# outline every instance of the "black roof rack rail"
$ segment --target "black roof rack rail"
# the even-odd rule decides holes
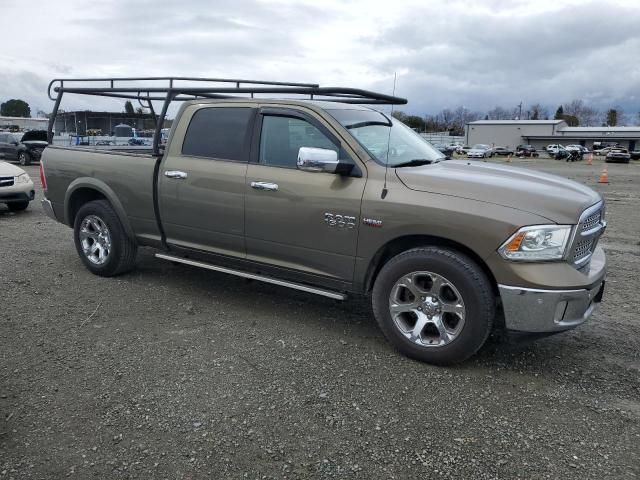
[[[55,78],[48,85],[48,95],[55,105],[49,120],[48,131],[49,142],[53,137],[53,127],[62,97],[64,93],[120,98],[138,101],[141,107],[148,108],[155,122],[155,132],[153,144],[153,153],[160,155],[159,146],[162,127],[170,102],[212,98],[216,99],[253,98],[257,95],[293,96],[298,95],[310,99],[357,104],[375,104],[398,105],[407,104],[407,99],[360,89],[336,87],[321,87],[315,83],[275,82],[256,80],[190,77],[110,77],[106,78]],[[156,115],[152,101],[163,101],[161,113]],[[131,82],[144,82],[144,85],[131,86]],[[183,85],[189,81],[192,85]]]

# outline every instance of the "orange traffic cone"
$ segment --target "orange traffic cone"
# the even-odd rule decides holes
[[[608,184],[609,182],[608,173],[606,165],[605,166],[599,178],[598,183],[604,184]]]

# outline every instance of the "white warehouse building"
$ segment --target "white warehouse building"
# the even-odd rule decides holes
[[[594,142],[614,142],[626,148],[633,150],[640,147],[640,126],[602,127],[569,127],[565,121],[561,120],[479,120],[465,124],[465,141],[466,145],[483,144],[515,148],[519,145],[532,145],[537,149],[541,149],[550,144],[559,144],[563,145],[578,144],[592,149]]]
[[[16,117],[0,116],[0,129],[5,129],[16,128],[20,130],[46,130],[48,126],[48,119],[44,118]]]

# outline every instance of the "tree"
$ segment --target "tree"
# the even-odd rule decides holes
[[[554,118],[554,119],[558,120],[563,119],[564,111],[563,107],[561,104],[556,111]]]
[[[127,100],[125,103],[125,112],[128,114],[134,114],[134,108],[131,101]]]
[[[448,130],[452,125],[454,116],[453,112],[449,109],[444,108],[438,115],[438,120],[444,130]]]
[[[530,118],[533,120],[540,120],[548,117],[548,112],[547,108],[538,103],[531,105],[530,110],[531,114]]]
[[[489,119],[494,120],[509,120],[513,118],[512,112],[510,112],[504,108],[500,106],[496,106],[496,107],[488,112]]]
[[[452,125],[449,129],[452,135],[464,135],[464,130],[467,123],[474,121],[480,118],[480,114],[469,110],[463,106],[459,106],[454,110],[453,115]]]
[[[422,131],[425,127],[425,123],[423,119],[419,116],[413,115],[408,115],[404,123],[410,127],[418,131]]]
[[[30,117],[31,111],[28,103],[20,99],[10,99],[0,105],[0,115],[4,116],[19,117]]]
[[[567,125],[571,127],[575,127],[580,125],[580,122],[578,118],[574,115],[564,114],[560,120],[564,120],[567,124]]]
[[[569,104],[568,104],[566,110],[561,104],[557,109],[555,114],[554,119],[558,120],[562,120],[566,122],[568,126],[580,126],[580,117],[575,113],[582,112],[583,105],[581,100],[575,100]]]
[[[616,126],[617,124],[618,118],[618,114],[617,110],[612,108],[607,111],[606,116],[606,125],[609,126]]]
[[[576,99],[564,105],[564,114],[576,117],[580,125],[591,126],[599,124],[601,119],[601,113],[585,104],[583,100],[579,99]]]
[[[394,118],[404,123],[406,120],[408,116],[407,114],[399,110],[396,110],[390,115]]]

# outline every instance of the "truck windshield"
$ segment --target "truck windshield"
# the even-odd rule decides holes
[[[371,110],[339,109],[327,109],[328,113],[344,126],[352,135],[368,152],[374,160],[383,165],[387,164],[391,167],[399,166],[413,166],[438,162],[446,157],[411,129],[398,120],[388,117],[382,113]]]

